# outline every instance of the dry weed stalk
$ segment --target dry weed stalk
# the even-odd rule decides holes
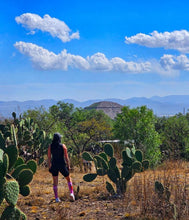
[[[147,171],[142,174],[137,174],[129,184],[128,188],[126,193],[125,200],[127,204],[125,204],[125,213],[130,213],[133,211],[138,212],[138,208],[136,211],[136,205],[140,210],[140,216],[156,219],[173,219],[171,218],[180,219],[189,219],[189,188],[187,184],[189,178],[189,174],[187,166],[187,163],[178,161],[179,162],[168,162],[168,164],[164,163],[164,166],[155,170]],[[159,181],[164,185],[165,189],[169,190],[171,194],[169,202],[160,200],[155,192],[154,185],[155,181]],[[171,204],[175,204],[176,210],[176,215],[174,215],[175,211],[171,205]]]

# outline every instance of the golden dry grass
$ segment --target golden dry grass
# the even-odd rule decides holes
[[[160,181],[164,186],[168,187],[171,193],[170,201],[176,205],[177,209],[177,219],[189,219],[189,163],[176,161],[178,162],[168,162],[162,165],[157,170],[150,170],[137,174],[129,181],[126,194],[124,198],[112,199],[108,194],[105,187],[105,183],[108,177],[98,177],[91,183],[84,182],[82,178],[84,174],[79,172],[77,169],[71,174],[75,192],[78,185],[80,189],[77,200],[72,204],[69,200],[69,193],[66,181],[61,175],[59,179],[59,196],[62,201],[61,203],[55,203],[52,187],[52,178],[47,168],[39,168],[30,186],[32,191],[28,197],[19,197],[18,205],[27,215],[29,219],[75,219],[145,219],[173,219],[173,216],[166,203],[159,201],[154,189],[154,184],[156,180]]]

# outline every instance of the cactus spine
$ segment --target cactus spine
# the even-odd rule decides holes
[[[122,160],[123,160],[121,169],[118,168],[116,159],[114,156],[114,150],[112,145],[110,144],[105,144],[104,147],[104,152],[100,153],[100,154],[93,157],[88,152],[84,152],[82,155],[83,159],[87,160],[88,161],[94,161],[95,166],[96,170],[96,173],[92,173],[84,175],[83,178],[85,181],[90,182],[94,180],[98,175],[101,176],[107,175],[112,182],[113,182],[116,187],[115,191],[113,186],[110,182],[106,181],[106,188],[111,195],[118,194],[118,195],[122,195],[126,192],[127,182],[133,177],[136,172],[141,172],[149,168],[149,161],[147,160],[143,160],[143,154],[141,150],[136,150],[134,146],[131,149],[127,147],[122,153]]]

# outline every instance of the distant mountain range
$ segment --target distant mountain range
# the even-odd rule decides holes
[[[130,106],[130,108],[134,108],[140,106],[145,105],[150,109],[152,109],[155,115],[159,116],[163,116],[163,115],[167,116],[174,115],[180,112],[182,113],[186,113],[189,108],[189,95],[172,95],[168,96],[161,97],[157,96],[154,96],[150,98],[140,97],[135,97],[127,99],[114,99],[116,98],[108,99],[103,99],[90,100],[82,102],[77,101],[72,99],[67,99],[59,100],[67,103],[71,103],[76,107],[80,107],[84,108],[94,103],[99,102],[105,101],[114,102],[124,106]],[[11,115],[13,111],[17,113],[18,115],[29,109],[39,108],[37,107],[43,106],[47,109],[58,102],[59,101],[51,99],[47,99],[45,100],[40,100],[36,101],[34,100],[22,101],[24,102],[16,101],[0,101],[0,116],[3,117],[11,117]]]

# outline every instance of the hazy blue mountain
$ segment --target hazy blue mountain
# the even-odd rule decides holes
[[[11,117],[12,112],[16,112],[18,115],[29,109],[32,109],[37,108],[41,106],[43,106],[47,109],[51,106],[57,103],[57,101],[48,99],[50,100],[41,100],[37,101],[31,100],[21,102],[19,101],[8,101],[0,102],[0,115],[4,117]]]
[[[185,105],[186,104],[181,105],[183,104],[175,103],[162,101],[161,103],[161,100],[157,101],[150,98],[130,98],[132,99],[128,99],[126,105],[128,105],[132,108],[143,105],[146,105],[148,108],[153,110],[154,114],[158,115],[159,116],[165,115],[166,116],[170,115],[174,115],[180,112],[184,113],[183,112],[183,109]]]
[[[81,107],[83,108],[89,106],[94,103],[104,101],[108,101],[117,103],[124,106],[129,106],[132,108],[144,105],[153,110],[154,114],[159,115],[157,116],[166,115],[174,115],[180,112],[185,113],[189,108],[189,95],[173,95],[169,96],[163,96],[165,97],[154,96],[150,98],[140,97],[135,97],[127,99],[114,99],[116,98],[108,99],[100,99],[83,101],[83,102],[78,101],[71,99],[66,99],[60,100],[66,103],[71,103],[76,107]],[[30,100],[21,102],[17,101],[0,101],[0,116],[7,117],[11,117],[12,112],[15,111],[18,115],[29,109],[40,108],[38,107],[43,106],[47,109],[51,106],[55,104],[57,104],[58,100],[48,99],[44,100],[38,100],[40,101]]]
[[[189,95],[171,95],[169,96],[160,97],[158,96],[154,96],[150,98],[151,100],[158,101],[162,103],[162,102],[166,103],[181,104],[189,104]]]

